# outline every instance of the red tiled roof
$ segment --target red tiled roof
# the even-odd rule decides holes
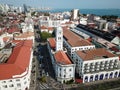
[[[106,58],[115,57],[115,55],[109,52],[105,49],[103,48],[97,48],[99,49],[95,49],[83,51],[76,51],[77,55],[85,61],[88,60],[94,60]]]
[[[7,32],[11,34],[12,33],[16,32],[20,32],[21,31],[17,28],[19,27],[13,27],[9,28]]]
[[[71,31],[66,29],[67,30],[63,30],[63,34],[65,38],[66,38],[68,43],[73,47],[80,46],[85,46],[92,45],[89,41],[82,39],[82,38]]]
[[[6,42],[11,38],[9,37],[4,37],[3,40],[5,42]]]
[[[11,55],[7,62],[8,63],[0,64],[0,80],[14,78],[11,76],[18,75],[19,75],[26,71],[26,70],[29,66],[30,57],[31,53],[32,44],[32,40],[28,40],[26,41],[20,42],[20,43],[16,45],[18,46],[15,46]]]
[[[33,32],[26,32],[19,35],[20,36],[15,36],[15,38],[27,38],[35,35],[34,34]]]
[[[47,29],[47,27],[45,26],[41,26],[40,29]]]
[[[54,49],[56,47],[56,43],[55,38],[49,38],[48,41],[50,45],[50,47]]]
[[[53,31],[55,29],[53,27],[49,27],[47,28],[49,31]]]
[[[54,54],[54,55],[56,62],[62,64],[63,65],[72,64],[72,63],[69,58],[66,54],[66,53],[62,51],[59,51]]]
[[[65,22],[65,24],[72,24],[72,22],[68,21],[70,22]]]

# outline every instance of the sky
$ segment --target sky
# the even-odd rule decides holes
[[[118,9],[120,9],[120,0],[0,0],[0,3],[9,4],[11,4],[17,6],[22,6],[24,4],[34,7],[44,7],[59,8],[67,8],[65,9],[72,8],[87,9],[112,9],[110,8],[115,9],[113,8]]]

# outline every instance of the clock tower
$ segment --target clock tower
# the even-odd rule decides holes
[[[63,31],[62,27],[57,27],[56,34],[56,51],[64,50],[63,49]]]

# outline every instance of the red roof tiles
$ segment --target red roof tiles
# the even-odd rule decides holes
[[[89,41],[82,39],[82,38],[71,31],[66,29],[67,30],[63,30],[64,37],[65,37],[68,42],[72,47],[81,46],[85,46],[92,45]]]
[[[106,58],[113,57],[115,57],[115,55],[109,52],[105,49],[103,48],[98,48],[100,49],[95,49],[83,51],[78,51],[76,52],[78,56],[84,60],[84,61],[89,60],[94,60]]]
[[[49,38],[48,41],[50,45],[50,47],[54,49],[56,47],[56,43],[55,38]]]
[[[47,29],[47,27],[45,26],[41,26],[40,29]]]
[[[66,53],[62,51],[59,51],[54,54],[54,55],[56,62],[62,64],[63,65],[72,64],[72,63],[69,58],[66,54]]]
[[[16,45],[18,46],[15,46],[11,55],[7,62],[8,63],[0,64],[0,80],[13,78],[14,75],[19,75],[23,73],[24,71],[25,73],[25,71],[29,66],[30,57],[31,53],[32,44],[32,40],[28,40],[26,41],[20,42],[20,43]]]

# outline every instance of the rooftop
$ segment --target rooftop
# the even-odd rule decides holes
[[[23,41],[18,44],[14,47],[13,51],[8,60],[6,63],[0,64],[0,80],[13,78],[13,76],[18,75],[19,75],[25,72],[29,66],[29,64],[31,53],[32,44],[32,40],[26,40],[28,41]]]
[[[105,49],[103,48],[98,48],[100,49],[95,49],[83,51],[78,51],[76,52],[79,57],[83,59],[83,61],[92,60],[94,60],[106,58],[115,57],[115,55],[109,52]]]
[[[20,35],[15,37],[16,38],[25,38],[29,37],[34,36],[34,33],[32,32],[26,32]]]
[[[50,47],[54,49],[56,47],[56,43],[55,38],[49,38],[48,41],[50,45]]]
[[[89,41],[85,40],[71,31],[66,29],[66,31],[64,28],[63,33],[64,37],[68,42],[71,46],[75,47],[80,46],[87,46],[92,45]]]
[[[54,56],[57,63],[64,65],[72,64],[71,60],[69,58],[66,53],[62,51],[59,51],[55,53]]]

